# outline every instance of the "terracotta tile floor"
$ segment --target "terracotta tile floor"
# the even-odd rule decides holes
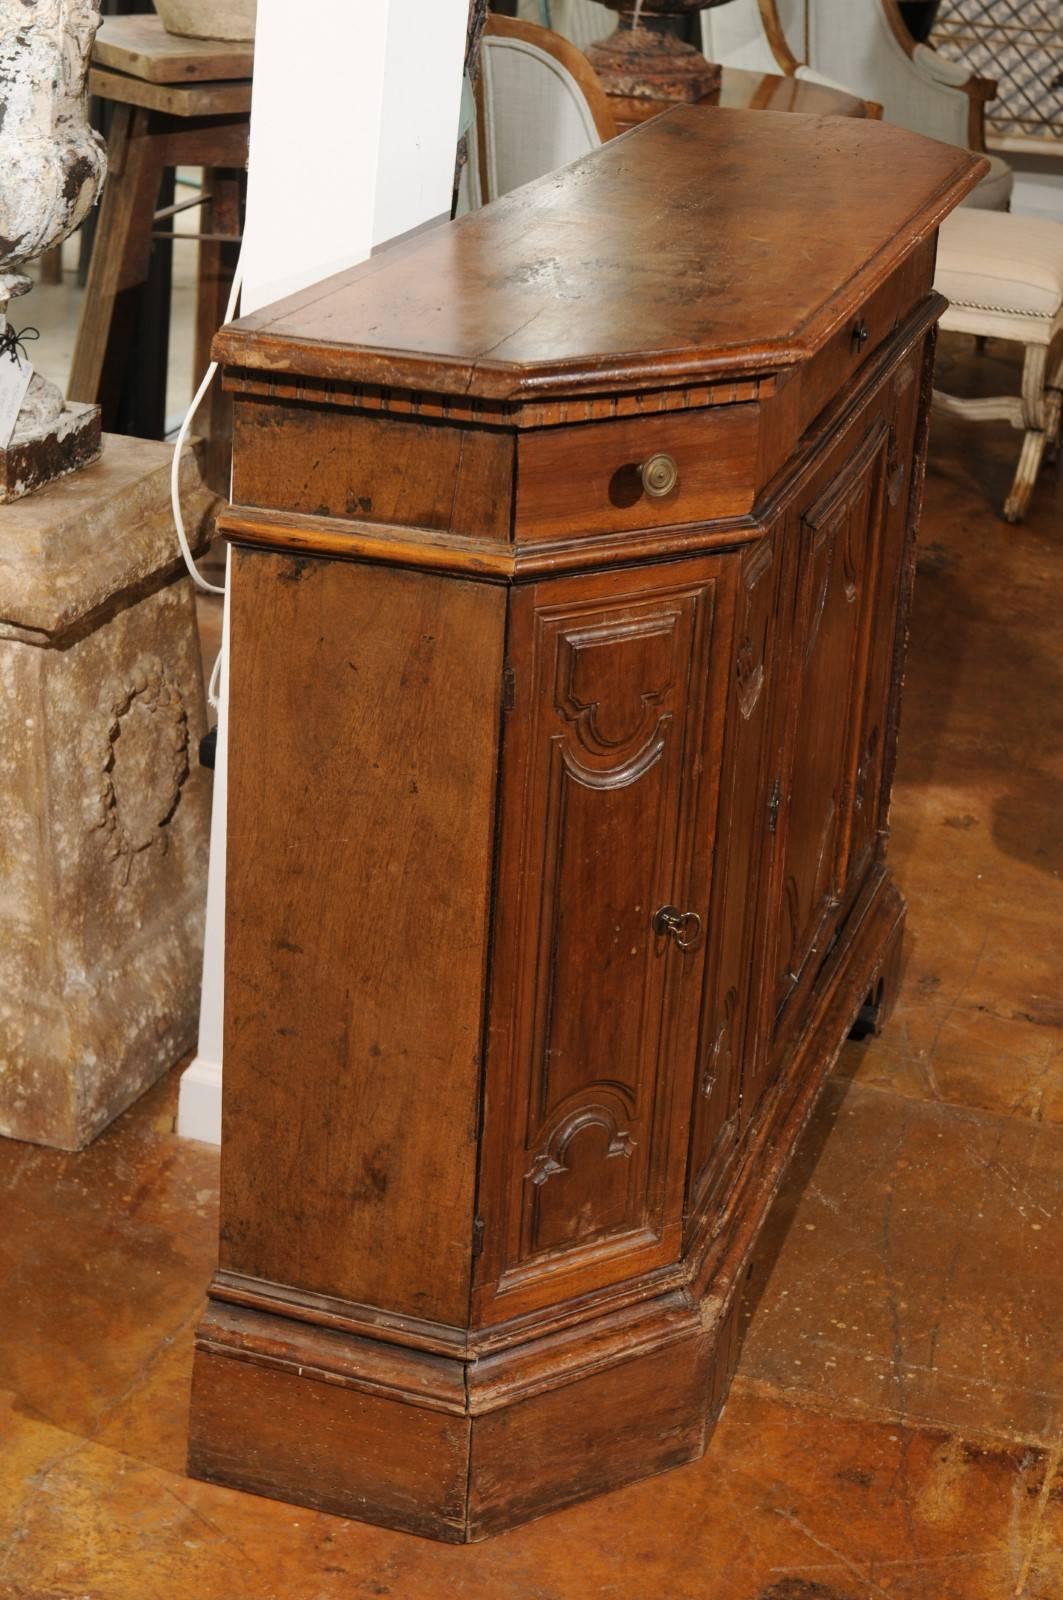
[[[760,1255],[738,1380],[704,1461],[466,1550],[448,1548],[188,1481],[182,1474],[191,1335],[215,1253],[216,1153],[174,1139],[175,1081],[160,1086],[81,1157],[0,1142],[0,1282],[0,1594],[23,1600],[355,1600],[364,1596],[503,1600],[1063,1600],[1063,632],[1063,497],[1054,474],[1044,477],[1027,527],[1011,530],[995,517],[1019,441],[1009,430],[947,422],[935,431],[895,811],[894,866],[912,904],[903,1001],[883,1039],[847,1049],[774,1213]],[[943,367],[952,385],[1018,381],[1013,358],[998,344],[978,367],[962,343],[945,343]]]

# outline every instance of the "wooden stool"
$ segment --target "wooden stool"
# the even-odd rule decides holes
[[[179,237],[200,241],[194,367],[197,384],[209,362],[211,341],[222,321],[236,265],[241,224],[241,183],[247,160],[253,47],[171,37],[155,16],[135,15],[105,19],[96,38],[89,92],[116,104],[109,143],[109,166],[68,388],[69,397],[101,404],[105,428],[112,426],[127,363],[137,294],[147,279],[152,239],[160,236],[155,227],[185,205],[155,211],[164,168],[188,165],[204,168],[203,231]],[[198,428],[208,439],[207,481],[226,491],[231,441],[230,407],[218,388],[207,401]]]
[[[1026,346],[1021,395],[965,399],[935,391],[935,404],[942,410],[973,420],[1006,420],[1026,433],[1013,484],[1003,508],[1004,519],[1015,524],[1024,518],[1045,453],[1059,445],[1063,391],[1063,225],[1048,219],[966,208],[949,217],[940,230],[935,287],[951,302],[941,321],[941,328],[983,338],[993,336],[1020,342]]]

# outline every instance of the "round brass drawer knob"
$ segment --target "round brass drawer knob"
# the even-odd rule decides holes
[[[668,495],[677,487],[679,479],[679,468],[674,458],[667,454],[661,453],[652,456],[641,466],[640,473],[645,492],[651,497],[662,498]]]

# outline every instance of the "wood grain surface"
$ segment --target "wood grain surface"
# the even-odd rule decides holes
[[[894,127],[862,120],[678,107],[563,169],[454,224],[436,229],[223,330],[215,349],[225,364],[487,397],[566,394],[639,387],[652,377],[682,383],[718,373],[786,368],[807,359],[938,224],[986,170],[983,159]]]
[[[980,173],[976,158],[870,122],[683,110],[670,113],[561,173],[225,332],[218,349],[237,368],[236,505],[223,521],[234,550],[221,1268],[197,1339],[191,1470],[230,1484],[449,1540],[469,1541],[700,1454],[735,1367],[739,1295],[777,1188],[853,1020],[878,1027],[897,988],[904,905],[883,860],[930,389],[934,227]],[[656,499],[640,469],[653,454],[672,456],[679,478]]]
[[[505,596],[493,587],[386,569],[292,557],[237,553],[233,570],[222,1229],[222,1263],[259,1277],[448,1322],[464,1322],[468,1308],[484,969]]]
[[[180,37],[167,32],[157,15],[129,15],[103,18],[93,46],[93,62],[100,66],[157,84],[186,84],[251,78],[254,58],[254,43],[236,43]]]

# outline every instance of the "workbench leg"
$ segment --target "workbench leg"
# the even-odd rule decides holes
[[[130,334],[136,314],[138,293],[147,280],[156,205],[163,164],[164,140],[153,138],[150,111],[123,105],[116,105],[109,143],[109,171],[97,227],[68,388],[70,399],[102,404],[104,429],[112,429],[129,355]]]
[[[194,387],[198,387],[210,361],[212,340],[222,324],[239,257],[239,244],[202,240],[199,249],[194,365]],[[207,439],[206,481],[218,494],[229,496],[232,447],[232,406],[230,397],[224,394],[219,377],[198,412],[192,430]],[[242,231],[242,174],[237,168],[207,167],[203,174],[204,191],[211,197],[202,210],[202,231],[238,238]]]

